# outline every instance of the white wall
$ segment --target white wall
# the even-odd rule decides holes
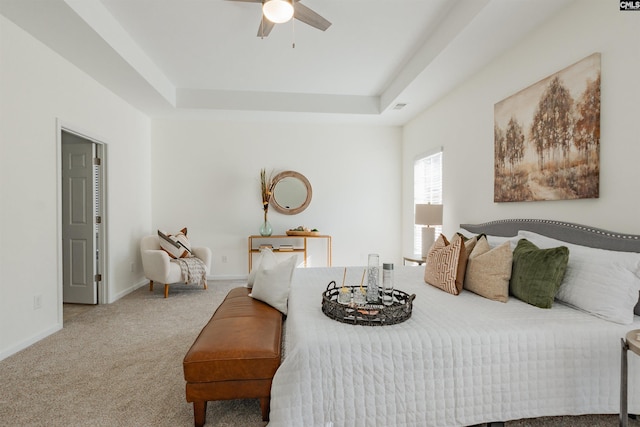
[[[276,234],[284,234],[285,230],[302,225],[333,236],[333,266],[366,265],[367,253],[378,252],[384,262],[400,262],[401,172],[401,130],[396,127],[383,127],[336,125],[245,123],[184,120],[154,120],[152,126],[153,227],[171,231],[187,226],[192,244],[210,246],[214,255],[212,277],[242,277],[248,274],[247,237],[258,233],[262,218],[259,172],[261,168],[271,171],[295,170],[306,176],[312,185],[313,198],[309,207],[302,213],[292,216],[280,214],[271,208],[268,216]],[[228,263],[222,263],[222,255],[227,257]]]
[[[0,359],[59,329],[57,228],[58,224],[56,118],[107,141],[108,168],[107,172],[110,300],[119,298],[143,282],[138,246],[140,237],[162,227],[171,231],[187,225],[192,243],[211,247],[214,253],[213,277],[244,277],[247,273],[247,235],[256,234],[262,217],[259,189],[259,169],[279,171],[289,169],[304,173],[313,185],[313,199],[307,211],[293,217],[270,211],[275,234],[302,224],[333,236],[333,265],[364,265],[368,252],[379,252],[383,261],[401,262],[402,252],[412,253],[412,161],[417,154],[439,146],[444,146],[444,174],[445,234],[455,231],[459,222],[478,222],[511,217],[550,218],[577,222],[640,235],[636,217],[640,207],[635,188],[638,181],[640,89],[635,80],[640,73],[640,50],[637,14],[618,11],[616,1],[584,0],[574,3],[402,129],[393,127],[305,124],[230,123],[198,120],[157,120],[151,121],[7,20],[0,16],[0,269]],[[590,200],[493,204],[493,104],[594,52],[602,52],[601,184],[599,200]],[[33,295],[42,294],[43,308],[33,310]]]
[[[111,300],[131,290],[143,280],[139,259],[138,238],[150,231],[150,120],[9,21],[0,15],[0,230],[0,359],[9,355],[59,329],[61,319],[58,278],[60,274],[57,232],[58,227],[57,172],[58,164],[56,119],[98,137],[107,143],[108,158],[106,189],[108,197],[107,225],[109,236],[109,268],[106,274],[110,284],[109,295]],[[34,310],[34,297],[37,293],[42,296],[42,309]],[[131,262],[137,263],[137,272],[130,272]]]
[[[640,27],[637,13],[620,12],[616,1],[583,0],[573,3],[530,35],[509,52],[498,58],[476,75],[405,126],[403,140],[403,245],[405,251],[411,251],[412,197],[412,167],[415,156],[433,147],[443,146],[444,210],[444,234],[449,235],[457,230],[460,223],[475,223],[508,218],[535,218],[564,220],[626,233],[640,234],[640,200],[637,189],[640,178],[638,163],[640,156],[640,86],[637,81],[640,71]],[[600,198],[587,200],[503,203],[493,203],[493,109],[495,103],[595,52],[602,53],[600,181]]]

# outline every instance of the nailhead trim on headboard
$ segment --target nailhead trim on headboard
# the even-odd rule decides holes
[[[477,224],[460,224],[461,228],[477,234],[482,233],[499,236],[515,236],[519,230],[526,230],[571,243],[597,248],[629,252],[640,252],[640,235],[632,235],[609,231],[589,226],[553,220],[535,219],[506,219]]]

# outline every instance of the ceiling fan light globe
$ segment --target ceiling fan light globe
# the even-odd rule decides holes
[[[270,21],[276,23],[284,23],[290,20],[293,16],[294,10],[292,5],[289,1],[281,0],[268,0],[263,5],[263,12],[265,17]]]

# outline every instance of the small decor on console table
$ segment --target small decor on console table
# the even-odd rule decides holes
[[[320,234],[318,230],[314,228],[315,229],[310,229],[306,227],[302,226],[298,226],[298,227],[285,231],[288,236],[316,236]]]
[[[273,182],[271,176],[267,176],[265,168],[260,171],[261,188],[262,202],[264,215],[264,219],[262,224],[260,228],[260,235],[266,237],[271,236],[272,232],[272,228],[268,220],[268,210],[273,188]]]

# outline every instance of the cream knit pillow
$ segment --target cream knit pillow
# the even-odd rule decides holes
[[[509,293],[509,281],[511,276],[512,260],[513,256],[510,247],[510,242],[507,241],[500,245],[492,249],[489,244],[486,237],[482,236],[478,241],[470,255],[468,261],[464,284],[464,288],[486,298],[502,302],[507,302]]]

